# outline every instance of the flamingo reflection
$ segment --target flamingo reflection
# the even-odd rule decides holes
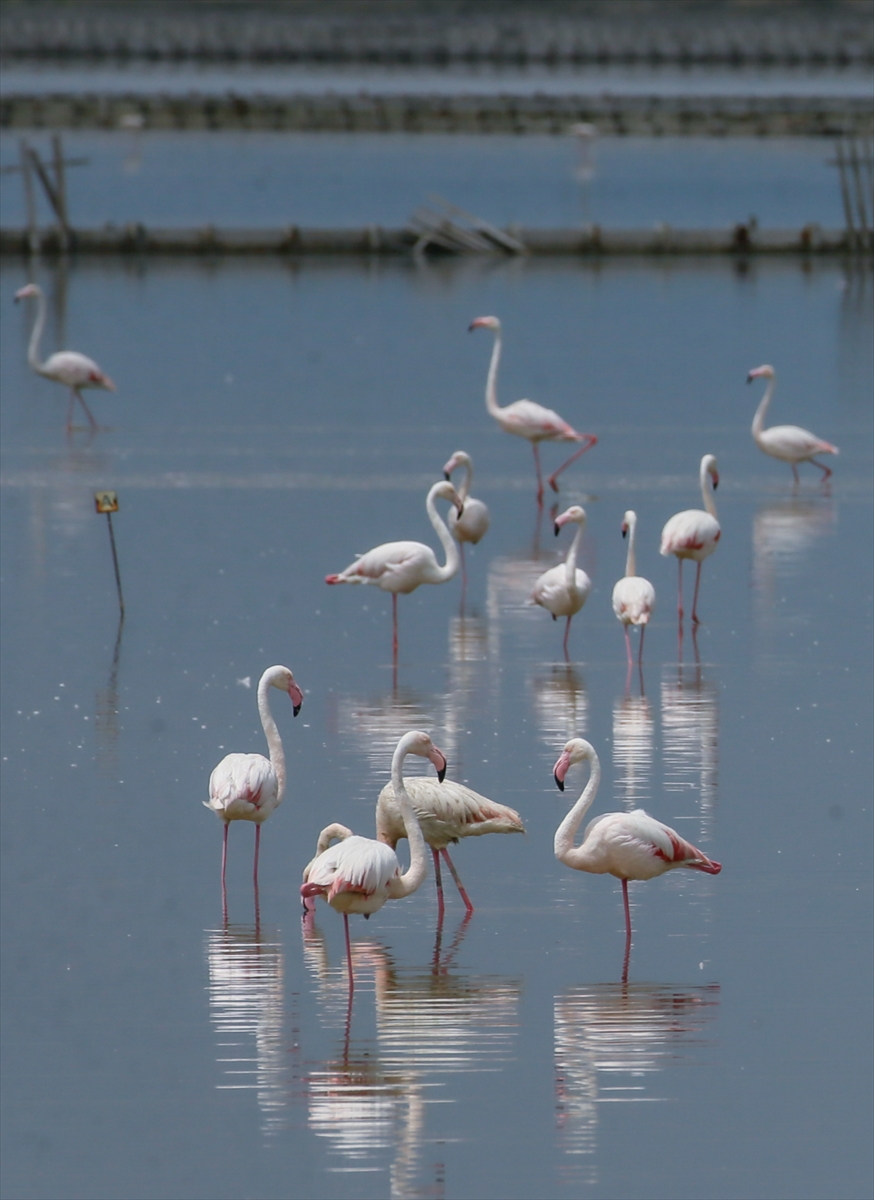
[[[669,818],[676,821],[697,821],[699,830],[696,839],[704,844],[711,839],[718,792],[718,756],[719,732],[718,686],[705,678],[699,662],[693,667],[665,668],[661,686],[661,717],[665,782],[665,792],[674,796],[676,809]]]
[[[535,713],[541,736],[552,757],[556,743],[562,743],[578,733],[586,734],[588,727],[588,696],[583,674],[571,664],[553,664],[549,669],[533,677],[530,682],[535,694]]]
[[[627,693],[613,702],[613,759],[615,771],[614,793],[617,799],[628,811],[645,805],[652,797],[651,779],[653,766],[654,723],[650,704],[645,695],[633,696]]]
[[[796,497],[779,503],[764,505],[753,518],[752,542],[753,550],[752,583],[757,624],[765,630],[784,624],[797,615],[788,609],[780,589],[802,576],[809,555],[818,542],[833,531],[837,524],[837,510],[831,498],[805,499]]]

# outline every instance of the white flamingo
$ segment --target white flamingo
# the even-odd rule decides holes
[[[398,541],[381,544],[359,557],[342,572],[326,576],[325,582],[329,584],[373,584],[392,594],[393,655],[396,660],[398,650],[397,595],[410,593],[423,584],[437,584],[446,582],[456,575],[459,565],[459,554],[457,545],[436,508],[436,499],[441,498],[449,500],[455,507],[459,516],[463,511],[462,500],[450,482],[444,481],[433,484],[426,499],[426,511],[446,554],[445,566],[440,566],[432,549],[423,543],[412,541]]]
[[[629,880],[648,880],[680,866],[715,875],[721,871],[721,864],[713,861],[671,829],[639,809],[628,812],[603,814],[588,823],[581,845],[574,846],[575,835],[598,790],[601,772],[599,758],[591,744],[584,739],[575,738],[568,741],[555,765],[554,776],[557,785],[562,792],[566,775],[571,766],[589,760],[590,777],[584,790],[556,831],[554,845],[555,857],[570,868],[596,874],[609,873],[622,881],[627,940],[631,940],[631,925],[627,886]]]
[[[537,499],[542,500],[543,486],[539,453],[539,442],[546,441],[583,442],[582,446],[563,463],[549,478],[548,482],[554,491],[558,492],[557,477],[572,463],[597,442],[596,435],[577,432],[555,412],[527,399],[522,399],[502,408],[497,404],[496,383],[502,343],[500,320],[494,316],[478,317],[469,325],[469,331],[479,328],[489,329],[496,335],[487,379],[485,396],[487,409],[504,431],[527,439],[532,443],[538,483]]]
[[[773,367],[766,364],[751,370],[747,377],[747,384],[758,378],[765,378],[768,382],[765,392],[755,414],[752,425],[752,435],[760,449],[767,454],[791,465],[795,482],[800,482],[797,467],[800,462],[810,462],[823,472],[822,479],[824,483],[831,475],[832,469],[815,460],[814,455],[824,453],[839,454],[838,448],[800,427],[792,425],[775,426],[765,429],[764,421],[776,384],[776,373]]]
[[[560,616],[566,617],[567,621],[563,643],[566,659],[568,655],[568,639],[572,616],[583,608],[593,585],[587,574],[575,565],[586,520],[585,511],[579,506],[573,505],[555,519],[554,530],[557,537],[564,524],[576,523],[578,528],[564,563],[549,569],[540,576],[535,585],[531,598],[533,602],[547,609],[555,620]]]
[[[717,516],[713,493],[719,482],[717,459],[708,453],[702,458],[700,466],[700,483],[705,511],[693,509],[682,511],[672,516],[664,526],[661,537],[660,553],[664,556],[675,554],[679,564],[679,587],[678,610],[679,622],[683,620],[682,583],[683,559],[691,559],[697,562],[697,568],[692,613],[692,623],[698,625],[697,607],[702,561],[715,551],[721,536],[721,531]]]
[[[642,662],[643,646],[645,630],[655,605],[655,590],[648,580],[636,574],[636,532],[637,516],[633,510],[628,510],[624,515],[622,526],[622,537],[628,536],[628,544],[625,575],[614,586],[612,597],[613,612],[623,625],[629,666],[633,661],[630,641],[629,626],[634,625],[640,627],[640,641],[638,661]]]
[[[97,431],[99,427],[81,393],[81,388],[100,388],[115,392],[116,388],[113,382],[92,359],[76,351],[58,351],[43,362],[39,362],[39,346],[46,319],[46,303],[44,294],[38,285],[31,283],[20,289],[15,296],[15,302],[31,297],[37,298],[37,314],[28,349],[28,363],[36,373],[70,388],[71,392],[67,416],[67,433],[72,432],[72,418],[75,399],[80,402],[88,418],[92,431]]]
[[[440,858],[444,858],[469,914],[474,909],[446,848],[464,838],[493,833],[525,833],[524,826],[519,814],[509,807],[497,803],[454,781],[434,782],[431,778],[413,777],[403,781],[426,843],[430,846],[434,862],[438,899],[438,916],[442,921],[444,905]],[[382,789],[378,798],[376,812],[377,839],[395,849],[399,839],[407,836],[403,812],[391,783]]]
[[[221,877],[224,896],[229,823],[235,819],[255,822],[255,845],[253,877],[257,888],[261,825],[280,804],[285,790],[286,776],[285,758],[280,735],[269,706],[269,688],[274,687],[288,693],[293,705],[293,716],[297,716],[303,702],[303,695],[290,669],[279,664],[263,671],[257,693],[258,710],[269,749],[269,760],[260,754],[233,753],[224,757],[211,774],[209,784],[209,800],[202,803],[217,814],[224,823]]]
[[[356,913],[368,917],[382,907],[387,900],[404,898],[419,889],[427,873],[427,857],[422,832],[405,787],[402,772],[404,759],[411,753],[429,759],[437,770],[440,782],[445,777],[446,758],[423,731],[410,731],[398,741],[392,760],[392,784],[410,845],[410,867],[404,874],[394,850],[380,841],[350,834],[345,826],[333,825],[324,830],[319,840],[320,846],[338,836],[341,840],[335,845],[326,845],[306,867],[301,892],[304,901],[321,895],[344,919],[350,994],[354,984],[348,916]]]
[[[448,522],[450,530],[459,544],[464,589],[466,589],[467,578],[464,551],[464,543],[477,544],[488,530],[490,523],[490,516],[488,508],[484,502],[469,495],[473,477],[473,465],[470,457],[465,451],[455,451],[443,468],[445,479],[450,480],[452,472],[460,466],[465,468],[465,475],[458,492],[463,504],[463,511],[460,515],[455,508],[450,509]]]

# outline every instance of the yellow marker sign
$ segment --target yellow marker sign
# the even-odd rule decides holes
[[[119,507],[117,493],[113,491],[99,491],[95,493],[95,505],[97,513],[109,513],[118,511]]]

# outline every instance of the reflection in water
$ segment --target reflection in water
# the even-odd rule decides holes
[[[303,922],[305,959],[318,984],[320,1014],[326,1023],[344,1027],[343,1049],[335,1058],[310,1069],[308,1079],[310,1128],[330,1143],[330,1171],[382,1171],[387,1154],[391,1157],[391,1197],[443,1196],[442,1164],[422,1162],[426,1137],[427,1104],[448,1099],[434,1089],[449,1086],[448,1075],[494,1069],[511,1058],[519,1025],[520,981],[490,976],[470,976],[454,972],[451,967],[469,921],[463,919],[448,950],[442,952],[439,930],[430,970],[399,971],[386,947],[375,941],[352,942],[355,977],[365,985],[368,974],[373,978],[376,1012],[376,1042],[352,1038],[346,1003],[348,988],[342,964],[330,968],[324,941],[310,914]]]
[[[689,839],[703,844],[710,840],[717,798],[718,751],[719,724],[717,685],[704,678],[700,663],[693,666],[665,667],[661,688],[661,719],[666,792],[678,797],[697,794],[697,813],[690,812],[688,804],[678,805],[679,810],[668,815],[670,821],[700,820],[700,832]],[[678,831],[686,836],[682,828]]]
[[[486,609],[489,625],[489,646],[490,656],[494,661],[500,658],[500,635],[507,627],[523,625],[533,628],[544,616],[530,600],[537,580],[544,569],[544,562],[552,563],[552,555],[548,558],[538,553],[532,557],[520,556],[496,556],[490,561],[487,578]]]
[[[809,555],[817,541],[837,527],[837,509],[830,497],[794,498],[764,506],[756,513],[753,522],[753,592],[757,625],[763,629],[770,629],[796,615],[792,610],[788,611],[780,592],[783,585],[799,577],[805,569]]]
[[[557,663],[531,680],[535,696],[535,712],[542,737],[551,755],[571,738],[586,735],[588,728],[588,699],[584,676],[570,663]]]
[[[95,734],[97,746],[97,763],[100,774],[106,778],[116,778],[118,773],[118,715],[119,711],[118,690],[118,674],[121,644],[125,614],[120,613],[117,631],[106,689],[97,689],[95,700]]]
[[[695,1048],[707,1043],[701,1032],[716,1018],[720,996],[719,985],[685,988],[638,983],[593,985],[573,989],[554,998],[554,1020],[558,1146],[563,1156],[592,1156],[596,1154],[600,1104],[650,1102],[668,1099],[665,1094],[656,1094],[656,1074],[690,1059]],[[564,1172],[593,1186],[599,1182],[595,1158],[562,1160]]]
[[[650,704],[645,695],[635,696],[626,694],[614,700],[613,715],[613,758],[615,770],[614,795],[627,811],[646,806],[652,796],[651,781],[653,762],[653,718]]]
[[[336,728],[351,738],[367,762],[373,777],[379,781],[377,792],[390,777],[392,756],[400,738],[414,728],[428,732],[445,753],[450,764],[454,766],[457,755],[457,737],[453,734],[454,721],[446,721],[447,697],[422,696],[412,689],[399,687],[386,694],[365,700],[346,694],[337,696]]]
[[[217,1088],[221,1090],[254,1090],[263,1116],[262,1128],[266,1134],[277,1130],[288,1098],[288,1077],[283,996],[284,956],[278,930],[248,925],[229,925],[222,929],[206,931],[206,951],[209,973],[210,1020],[216,1032],[219,1051],[217,1058],[222,1073]]]

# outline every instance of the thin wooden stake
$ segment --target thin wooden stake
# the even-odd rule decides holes
[[[60,228],[60,237],[62,250],[67,251],[69,243],[69,227],[67,209],[65,172],[62,143],[60,134],[54,133],[52,137],[53,161],[57,202],[57,212]]]
[[[110,491],[100,491],[95,493],[95,506],[98,513],[105,513],[107,518],[120,611],[121,619],[124,619],[125,612],[120,575],[117,552],[112,521],[112,513],[118,511],[118,502],[117,493]]]
[[[30,148],[25,138],[19,140],[19,150],[21,169],[23,181],[28,230],[28,253],[35,254],[38,250],[38,234]]]

